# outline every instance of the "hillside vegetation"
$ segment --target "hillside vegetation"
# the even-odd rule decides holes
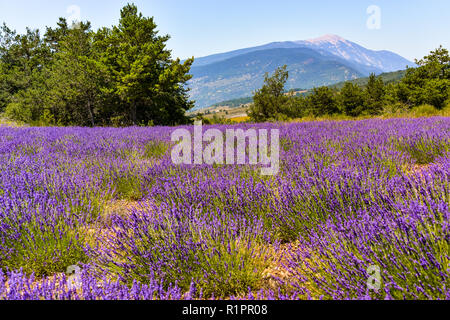
[[[226,107],[233,108],[242,107],[242,105],[249,104],[253,102],[253,97],[249,96],[240,98],[223,101],[212,105],[208,108],[199,110],[201,112],[210,108],[219,107]],[[382,79],[384,84],[399,83],[406,74],[406,70],[401,70],[393,72],[383,73],[378,76]],[[357,79],[341,82],[328,86],[332,88],[341,90],[347,82],[352,83],[361,87],[367,86],[370,77],[363,77]],[[306,90],[298,88],[292,90],[295,92],[301,91],[303,95],[307,95],[313,91],[313,89]]]
[[[356,82],[347,82],[331,87],[315,87],[309,95],[285,95],[285,87],[289,74],[286,66],[277,69],[272,76],[266,75],[264,86],[255,93],[249,113],[250,119],[256,122],[282,120],[309,117],[338,116],[358,117],[363,116],[376,116],[394,114],[404,114],[419,106],[425,114],[433,115],[436,110],[442,110],[449,105],[450,91],[450,58],[448,50],[442,46],[420,60],[416,60],[418,68],[409,68],[405,71],[378,77],[373,74],[367,79],[361,79]]]
[[[394,84],[399,82],[403,79],[407,72],[406,70],[400,70],[393,72],[383,73],[377,76],[379,78],[383,81],[384,84]],[[360,87],[366,87],[370,79],[370,77],[362,77],[364,78],[360,78],[343,82],[338,83],[330,86],[328,87],[334,88],[339,90],[343,88],[345,86],[346,82],[349,82]]]

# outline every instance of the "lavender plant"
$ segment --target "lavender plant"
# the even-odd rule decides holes
[[[239,124],[238,129],[280,128],[281,152],[280,174],[262,178],[257,167],[246,165],[174,165],[170,159],[172,127],[138,128],[22,128],[0,127],[0,299],[237,299],[450,299],[449,240],[449,168],[450,122],[449,118],[431,118],[273,124]],[[75,289],[69,287],[66,269],[74,265],[82,266],[81,285]],[[371,286],[374,269],[380,272],[376,287]],[[230,126],[212,126],[223,131]]]

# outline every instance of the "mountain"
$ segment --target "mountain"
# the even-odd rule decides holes
[[[261,46],[237,50],[196,59],[191,69],[193,79],[189,82],[191,98],[196,101],[196,109],[204,108],[221,101],[248,96],[263,85],[264,76],[266,72],[273,73],[277,67],[287,64],[290,76],[287,85],[287,89],[296,88],[303,88],[308,89],[318,86],[328,85],[367,76],[371,73],[378,74],[405,69],[407,65],[413,66],[413,63],[392,52],[386,51],[373,51],[335,35],[328,35],[315,39],[298,41],[276,42]]]
[[[200,108],[209,106],[217,102],[251,95],[253,91],[263,86],[265,72],[272,73],[277,67],[287,64],[290,75],[287,84],[287,88],[309,88],[358,78],[364,76],[364,74],[335,59],[330,59],[311,49],[305,48],[294,48],[290,49],[278,48],[251,52],[201,67],[193,67],[191,71],[195,76],[190,83],[192,97]]]
[[[353,42],[344,39],[336,35],[326,35],[319,38],[303,41],[296,41],[295,43],[302,46],[318,50],[324,54],[330,54],[342,58],[351,63],[357,64],[371,68],[378,73],[397,71],[405,69],[407,65],[412,66],[415,64],[392,52],[384,50],[382,51],[375,51],[367,49]]]

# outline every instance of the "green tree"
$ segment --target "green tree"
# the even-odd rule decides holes
[[[189,122],[184,113],[193,107],[193,102],[189,100],[185,83],[193,77],[188,74],[194,58],[181,63],[179,59],[172,60],[170,50],[166,49],[166,43],[170,36],[159,36],[154,19],[145,17],[138,13],[137,6],[129,4],[122,9],[119,24],[111,29],[103,28],[96,35],[96,43],[101,54],[100,61],[107,67],[111,77],[111,82],[109,89],[110,98],[109,102],[115,106],[111,116],[121,118],[124,124],[134,125],[153,121],[155,125],[164,124],[177,124]]]
[[[450,95],[449,89],[450,87],[450,58],[448,50],[441,46],[420,60],[416,60],[418,68],[408,68],[405,76],[397,88],[397,97],[401,102],[406,104],[411,107],[423,104],[430,104],[439,109],[443,108]]]
[[[314,88],[312,93],[309,97],[310,104],[311,110],[314,116],[331,115],[339,113],[339,109],[336,97],[335,98],[335,93],[331,88],[327,87],[320,87],[318,88]]]
[[[350,82],[346,82],[344,86],[340,92],[340,101],[342,108],[346,115],[352,116],[354,117],[359,116],[362,112],[364,108],[364,91],[358,86]]]
[[[59,51],[61,43],[65,37],[69,35],[71,29],[67,22],[66,18],[59,18],[56,28],[47,27],[46,32],[44,36],[44,41],[47,45],[52,53],[55,53]],[[85,22],[78,27],[84,29],[86,25]]]
[[[430,54],[419,60],[415,60],[419,67],[417,70],[423,78],[428,79],[437,79],[441,80],[446,79],[450,79],[450,60],[449,51],[441,46],[437,49],[430,52]]]
[[[272,76],[266,73],[263,87],[255,92],[253,99],[254,103],[250,108],[249,115],[252,121],[261,122],[271,119],[277,119],[279,114],[281,113],[285,104],[289,98],[285,94],[285,85],[289,76],[286,64],[276,70]]]
[[[283,106],[281,113],[285,115],[289,118],[291,119],[300,118],[307,116],[310,114],[310,106],[309,99],[306,97],[302,95],[291,95],[288,100]]]
[[[95,49],[93,39],[93,34],[90,29],[90,23],[80,23],[78,27],[67,31],[62,40],[58,41],[58,50],[54,56],[54,62],[50,68],[47,83],[49,89],[46,106],[54,116],[56,123],[62,125],[71,125],[94,126],[101,121],[101,110],[104,106],[102,89],[108,84],[108,76],[106,68],[98,59],[98,53]]]
[[[6,110],[7,115],[17,120],[38,124],[79,125],[85,126],[104,125],[173,125],[190,122],[184,113],[194,105],[189,99],[186,83],[192,77],[188,74],[194,59],[189,59],[183,63],[178,59],[173,61],[170,51],[165,46],[170,36],[159,36],[153,18],[143,17],[134,5],[127,5],[121,11],[121,18],[119,24],[110,28],[104,28],[95,33],[91,31],[89,22],[69,26],[65,19],[60,18],[56,28],[47,28],[44,37],[40,37],[38,30],[33,31],[28,29],[25,35],[19,35],[4,25],[0,30],[0,111]]]
[[[1,74],[0,79],[0,111],[3,110],[10,104],[18,105],[18,99],[29,89],[37,85],[42,79],[42,71],[44,67],[50,60],[50,53],[47,47],[41,38],[38,30],[32,30],[27,28],[25,34],[21,35],[10,29],[4,23],[0,30],[0,70]]]
[[[367,86],[365,92],[365,108],[364,113],[372,115],[377,115],[381,113],[383,109],[385,102],[385,93],[386,95],[385,87],[383,81],[381,77],[377,77],[372,73],[369,78]]]

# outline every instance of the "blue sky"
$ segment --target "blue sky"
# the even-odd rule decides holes
[[[26,0],[0,0],[0,22],[6,22],[9,26],[22,32],[26,26],[42,29],[46,26],[54,26],[59,16],[68,18],[76,13],[68,13],[68,8],[74,5],[79,7],[81,19],[91,21],[95,29],[102,26],[110,26],[118,22],[120,8],[128,2],[134,2],[146,16],[154,16],[161,33],[168,34],[172,37],[168,44],[175,57],[202,56],[277,41],[309,39],[326,34],[336,34],[371,49],[394,51],[409,59],[420,58],[441,44],[450,49],[450,1],[446,0],[311,0],[181,0]],[[368,6],[376,5],[380,10],[380,20],[381,24],[379,29],[368,29],[367,22],[371,15],[367,13]]]

